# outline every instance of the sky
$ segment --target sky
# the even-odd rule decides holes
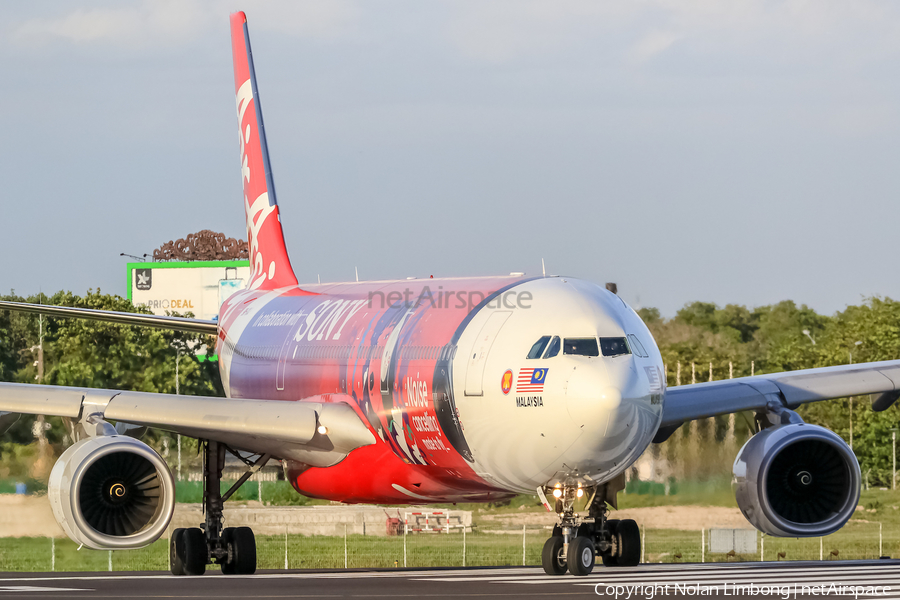
[[[0,32],[0,93],[4,115],[0,148],[5,259],[0,260],[0,290],[24,294],[95,289],[125,296],[127,258],[205,228],[245,240],[228,14],[243,9],[248,20],[277,193],[289,252],[300,281],[370,279],[540,273],[542,258],[549,273],[617,283],[622,297],[635,308],[653,306],[669,317],[691,300],[759,306],[789,299],[828,315],[873,295],[900,298],[900,277],[892,259],[900,192],[900,3],[889,1],[767,0],[495,0],[173,1],[13,3],[5,7]]]

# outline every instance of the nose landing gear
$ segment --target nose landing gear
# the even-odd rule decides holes
[[[640,563],[641,549],[640,531],[635,521],[607,519],[608,504],[615,506],[615,495],[618,490],[610,487],[611,482],[594,487],[588,503],[586,516],[574,511],[575,501],[584,494],[586,489],[571,485],[553,487],[558,522],[542,550],[542,565],[547,575],[561,575],[568,571],[575,576],[585,576],[592,572],[597,555],[605,566],[635,566]],[[543,488],[539,488],[538,493],[544,503],[549,506]]]

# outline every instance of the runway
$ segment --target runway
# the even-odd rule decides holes
[[[552,577],[535,567],[515,568],[300,572],[265,572],[250,576],[226,576],[213,572],[201,577],[176,577],[160,573],[98,573],[58,574],[13,573],[0,575],[0,598],[398,598],[499,598],[604,597],[613,600],[639,600],[720,596],[734,596],[750,598],[820,598],[824,596],[845,598],[900,599],[900,560],[775,563],[645,565],[630,569],[597,567],[592,575],[580,579],[572,576]]]

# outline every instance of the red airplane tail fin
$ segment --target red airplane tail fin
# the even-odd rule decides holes
[[[291,266],[283,236],[268,151],[247,25],[246,15],[241,11],[231,15],[231,29],[237,113],[239,124],[242,178],[251,268],[249,289],[274,289],[297,285],[298,281]]]

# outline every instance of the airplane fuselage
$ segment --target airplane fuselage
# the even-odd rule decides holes
[[[534,490],[539,486],[559,482],[603,483],[625,471],[647,447],[660,424],[666,381],[658,348],[639,316],[618,297],[592,282],[560,277],[530,278],[512,276],[495,278],[437,279],[312,285],[268,291],[245,290],[229,298],[220,311],[219,357],[222,379],[229,397],[296,401],[315,397],[350,404],[374,435],[375,444],[358,448],[337,464],[322,468],[287,459],[286,472],[296,490],[307,495],[351,502],[483,501]]]

